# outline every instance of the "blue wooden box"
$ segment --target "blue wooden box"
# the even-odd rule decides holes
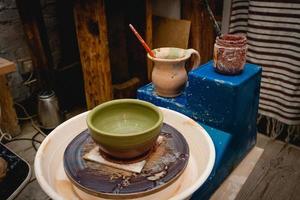
[[[137,93],[137,98],[154,103],[158,106],[165,107],[182,113],[192,118],[203,126],[211,137],[214,143],[216,150],[216,160],[214,168],[209,178],[201,188],[197,191],[193,197],[195,199],[208,199],[214,191],[254,145],[256,141],[256,119],[257,115],[261,74],[261,67],[251,64],[246,64],[244,70],[241,74],[233,76],[223,75],[214,71],[212,62],[208,62],[197,69],[189,72],[189,80],[183,93],[179,96],[175,98],[165,98],[156,95],[153,85],[151,83],[140,88]]]

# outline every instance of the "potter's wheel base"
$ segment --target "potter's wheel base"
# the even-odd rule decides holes
[[[124,168],[111,165],[104,162],[93,162],[84,157],[93,151],[95,156],[99,156],[98,146],[90,136],[90,135],[87,129],[74,138],[67,147],[64,154],[64,168],[66,173],[72,184],[82,191],[89,194],[99,196],[105,198],[116,198],[130,196],[131,198],[135,198],[141,195],[151,194],[164,188],[177,180],[187,166],[189,158],[189,148],[187,143],[183,136],[174,128],[164,123],[159,138],[162,138],[160,144],[155,146],[154,150],[143,156],[148,156],[144,161],[144,165],[133,173],[132,170],[124,170]]]
[[[210,137],[202,127],[187,117],[177,112],[167,109],[161,108],[164,115],[164,121],[178,130],[184,137],[188,143],[190,150],[190,155],[188,165],[181,176],[175,181],[165,188],[155,193],[135,198],[137,200],[150,200],[157,199],[166,200],[171,198],[175,200],[187,199],[202,185],[209,176],[213,167],[215,160],[215,149]],[[63,162],[64,152],[69,143],[83,131],[87,129],[86,122],[86,118],[89,112],[85,112],[70,119],[58,127],[46,137],[37,152],[34,165],[36,177],[41,187],[51,199],[75,199],[96,200],[100,200],[101,198],[95,195],[91,195],[81,190],[83,197],[74,191],[74,185],[67,176],[64,169]]]

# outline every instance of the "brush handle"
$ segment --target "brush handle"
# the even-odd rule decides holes
[[[153,53],[149,47],[140,35],[136,30],[130,23],[129,26],[132,31],[141,43],[145,49],[149,54],[151,57],[155,57],[154,53]]]
[[[221,34],[221,30],[219,25],[215,18],[213,13],[211,9],[207,0],[204,0],[204,3],[209,14],[210,18],[214,25],[215,33],[216,31],[217,36],[220,36]]]

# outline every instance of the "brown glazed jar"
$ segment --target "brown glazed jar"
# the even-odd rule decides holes
[[[216,38],[216,41],[214,47],[214,66],[216,71],[223,74],[233,75],[241,73],[243,71],[244,65],[246,61],[247,43],[247,38],[243,35],[224,34]]]

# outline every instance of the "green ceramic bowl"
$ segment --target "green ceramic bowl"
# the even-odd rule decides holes
[[[156,141],[161,129],[163,121],[163,113],[154,105],[144,101],[133,99],[121,99],[107,102],[97,106],[88,114],[87,123],[91,136],[96,143],[98,143],[101,150],[109,155],[119,159],[133,159],[147,153],[152,148]]]

